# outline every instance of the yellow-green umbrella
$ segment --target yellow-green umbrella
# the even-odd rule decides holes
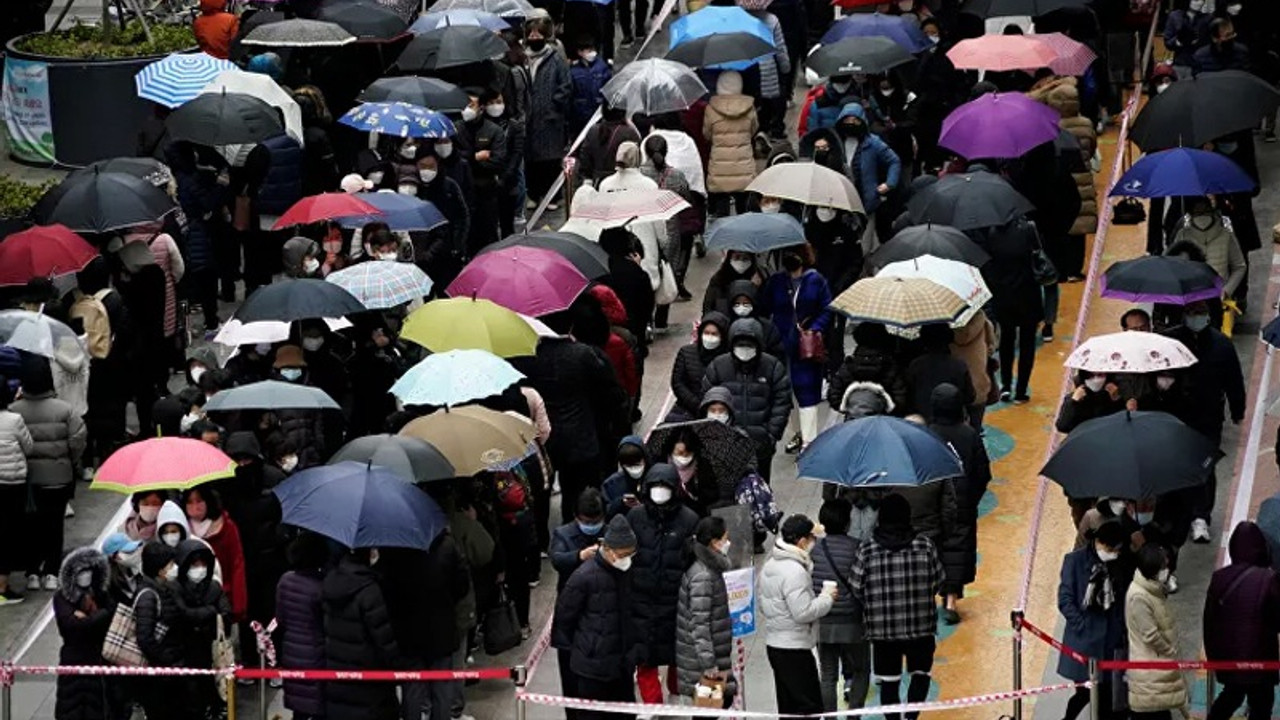
[[[431,301],[407,317],[401,332],[401,337],[421,345],[434,352],[464,349],[481,349],[503,358],[534,355],[538,337],[536,332],[520,315],[489,300],[463,297]]]

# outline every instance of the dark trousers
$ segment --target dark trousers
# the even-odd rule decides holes
[[[528,197],[536,203],[540,202],[550,188],[561,171],[561,161],[556,159],[547,160],[527,161],[526,164]],[[552,198],[552,202],[556,202],[556,198]]]
[[[1207,523],[1211,522],[1213,509],[1215,505],[1217,481],[1215,465],[1203,485],[1187,489],[1193,519],[1202,519]],[[1221,446],[1222,428],[1220,424],[1216,429],[1205,433],[1206,437],[1217,447]]]
[[[211,330],[217,327],[220,323],[218,315],[218,298],[217,273],[214,268],[203,268],[196,270],[188,270],[184,283],[187,287],[189,299],[201,306],[206,330]]]
[[[760,129],[772,138],[785,137],[785,120],[787,97],[781,95],[775,98],[762,98],[758,100],[758,113]],[[779,82],[783,82],[780,77]]]
[[[840,679],[842,674],[849,685],[849,708],[854,709],[864,707],[869,688],[870,662],[870,645],[864,641],[853,643],[819,643],[818,650],[822,698],[825,712],[832,712],[836,710],[841,686]]]
[[[235,282],[240,279],[241,261],[241,250],[246,238],[243,232],[232,230],[228,230],[214,235],[214,253],[217,266],[218,277],[221,285],[221,298],[228,301],[234,301],[235,287]]]
[[[65,509],[74,492],[74,483],[59,487],[33,487],[30,494],[34,502],[34,512],[26,515],[28,529],[26,547],[29,553],[26,566],[28,574],[57,576],[60,570],[64,540]]]
[[[1242,701],[1248,699],[1248,720],[1269,720],[1274,702],[1275,687],[1269,684],[1249,685],[1224,683],[1221,691],[1210,707],[1205,720],[1228,720],[1239,707]]]
[[[0,575],[7,575],[12,571],[21,569],[24,543],[23,532],[27,495],[25,483],[0,485]],[[19,583],[11,581],[13,587],[19,587]],[[60,517],[59,524],[63,523]]]
[[[645,23],[649,16],[649,0],[618,0],[617,5],[618,20],[620,24],[624,38],[634,38],[645,35]]]
[[[1112,701],[1113,691],[1110,677],[1112,673],[1102,673],[1099,694],[1099,700],[1098,717],[1104,720],[1111,720],[1121,718],[1126,714],[1122,711],[1116,712],[1112,707]],[[1076,689],[1075,693],[1068,700],[1064,715],[1064,720],[1075,720],[1089,703],[1090,699],[1090,688],[1081,687]]]
[[[1085,235],[1067,235],[1061,244],[1061,264],[1057,267],[1059,277],[1063,279],[1075,277],[1083,277],[1084,273],[1085,249]]]
[[[588,487],[599,487],[601,482],[601,467],[599,457],[577,462],[557,461],[553,456],[553,462],[556,468],[561,492],[561,509],[562,523],[567,524],[574,521],[577,500],[582,491]]]
[[[533,527],[533,520],[528,513],[522,513],[514,524],[502,521],[499,533],[505,557],[504,569],[506,590],[515,607],[521,626],[526,628],[529,624],[530,594],[529,582],[537,580],[540,561],[540,555],[536,545],[536,534]]]
[[[583,677],[577,677],[578,696],[584,699],[612,702],[635,702],[635,696],[632,676],[622,678],[610,681],[601,681]],[[592,711],[588,710],[581,710],[576,713],[577,720],[634,720],[635,716],[631,715]]]
[[[907,689],[906,702],[913,703],[926,701],[930,684],[930,672],[933,664],[936,642],[933,636],[897,641],[873,641],[872,646],[872,672],[880,690],[880,706],[889,706],[901,703],[900,686],[904,664],[910,678]],[[896,713],[885,713],[886,720],[899,720],[902,716]],[[920,713],[906,713],[907,720],[915,720]]]
[[[710,215],[718,217],[726,217],[730,215],[730,203],[737,214],[745,213],[747,209],[747,196],[745,192],[729,193],[716,192],[709,194],[708,204]]]
[[[774,675],[776,695],[776,710],[781,714],[817,714],[823,712],[823,703],[817,664],[811,649],[787,649],[767,646],[767,656]]]
[[[486,247],[498,241],[500,207],[499,196],[502,192],[501,186],[490,186],[483,188],[477,188],[474,206],[471,210],[471,221],[468,253],[473,257]]]
[[[571,651],[557,648],[558,668],[561,684],[562,696],[572,698],[582,697],[579,690],[578,678],[570,668]],[[570,708],[565,708],[565,720],[580,720],[582,711]]]
[[[1037,323],[1021,325],[1013,323],[1000,322],[999,354],[1002,389],[1010,389],[1013,383],[1012,379],[1015,344],[1017,349],[1018,373],[1016,395],[1026,396],[1035,360]]]

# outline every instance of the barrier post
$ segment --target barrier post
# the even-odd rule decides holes
[[[1205,698],[1206,708],[1211,707],[1215,699],[1216,691],[1216,681],[1213,670],[1206,670],[1206,694]]]
[[[12,714],[12,686],[11,682],[5,681],[0,681],[0,720],[11,720]]]
[[[1022,622],[1025,614],[1022,610],[1016,609],[1011,612],[1011,622],[1013,630],[1012,643],[1012,673],[1013,691],[1018,692],[1023,689],[1023,680],[1022,676],[1023,664]],[[1013,700],[1013,720],[1022,720],[1023,714],[1023,702],[1020,695]]]
[[[268,680],[264,677],[259,680],[259,720],[267,720],[267,700]],[[262,671],[266,669],[266,661],[264,649],[259,639],[259,667]]]
[[[235,698],[236,686],[235,677],[233,673],[228,673],[217,679],[226,684],[227,720],[236,720],[236,696]]]
[[[1098,665],[1098,661],[1091,657],[1088,662],[1088,669],[1090,684],[1090,700],[1089,704],[1090,712],[1090,720],[1099,720],[1100,716],[1100,675]]]
[[[527,682],[527,669],[525,665],[522,664],[514,666],[513,670],[514,679],[516,690],[516,720],[526,720],[527,707],[522,694],[524,688]]]

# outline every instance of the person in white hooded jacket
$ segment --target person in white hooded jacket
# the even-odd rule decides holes
[[[189,522],[183,509],[173,500],[166,500],[162,506],[157,517],[155,538],[172,548],[176,549],[181,542],[189,538],[194,539],[202,543],[212,551],[212,547],[202,538],[193,536],[191,532]],[[222,568],[215,555],[213,570],[213,577],[221,586],[222,582]]]

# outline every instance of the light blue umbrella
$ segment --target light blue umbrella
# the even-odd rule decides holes
[[[674,50],[682,44],[705,38],[710,42],[725,40],[714,36],[724,36],[736,33],[743,33],[760,39],[770,47],[774,47],[773,33],[764,22],[736,6],[706,6],[675,21],[670,28],[669,50]],[[707,68],[741,70],[751,66],[767,53],[753,59],[698,64]]]
[[[175,53],[145,66],[135,76],[135,86],[138,97],[152,101],[169,108],[175,108],[194,98],[222,72],[237,69],[235,64],[227,60],[218,59],[204,53],[183,54]]]
[[[451,406],[499,394],[526,376],[500,357],[484,350],[464,349],[432,354],[407,371],[389,391],[407,405]]]
[[[706,236],[706,248],[714,250],[734,250],[758,253],[767,252],[775,249],[802,244],[806,241],[802,224],[792,216],[784,213],[769,214],[752,212],[721,219],[712,224]]]
[[[442,138],[454,136],[456,130],[451,120],[443,114],[422,107],[401,102],[373,102],[361,104],[349,111],[339,119],[339,123],[364,131],[373,131],[382,134],[403,137],[428,138]]]
[[[511,25],[501,17],[493,13],[472,9],[454,9],[427,13],[419,17],[409,28],[410,33],[419,34],[443,27],[452,26],[477,26],[497,32],[511,29]]]

